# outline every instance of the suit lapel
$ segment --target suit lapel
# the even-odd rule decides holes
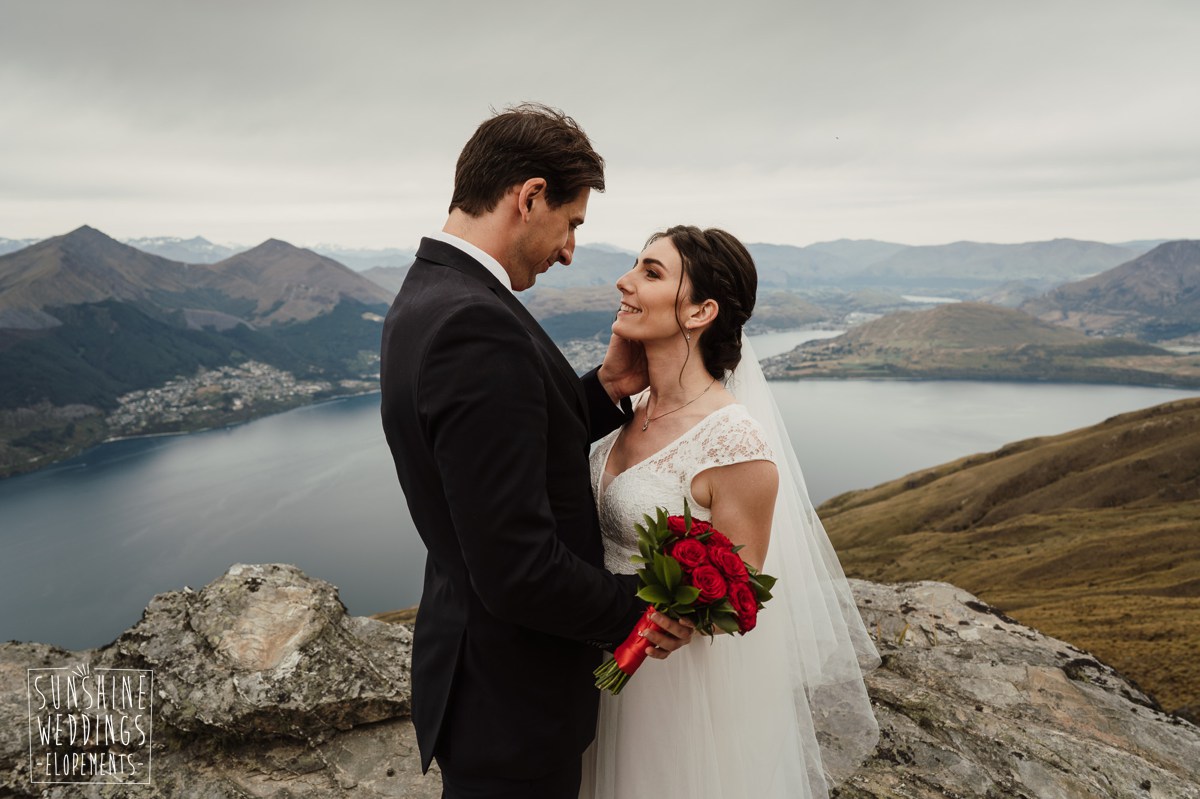
[[[577,375],[555,343],[508,287],[501,284],[491,272],[468,254],[451,245],[441,241],[423,238],[416,257],[446,266],[481,282],[514,314],[546,354],[551,365],[571,388],[582,418],[588,419],[588,407],[585,395]]]

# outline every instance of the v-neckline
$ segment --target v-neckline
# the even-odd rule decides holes
[[[599,492],[605,495],[617,479],[657,457],[677,445],[701,426],[718,414],[727,409],[736,406],[738,402],[732,402],[713,410],[662,447],[616,474],[607,471],[612,450],[624,432],[632,426],[632,422],[619,429],[604,455],[604,460],[600,473],[597,489],[601,488],[605,474],[609,476],[608,486]]]

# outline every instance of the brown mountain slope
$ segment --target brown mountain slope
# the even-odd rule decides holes
[[[366,304],[389,305],[395,294],[391,292],[334,260],[275,239],[271,239],[256,247],[207,267],[217,274],[239,279],[226,288],[231,296],[255,300],[258,304],[250,317],[253,322],[271,324],[280,322],[309,320],[330,310],[343,299],[351,299]]]
[[[360,272],[360,274],[388,291],[393,297],[400,289],[408,272],[409,267],[383,266],[375,266]]]
[[[1200,241],[1181,240],[1164,243],[1135,259],[1087,279],[1062,286],[1040,298],[1025,303],[1022,308],[1044,320],[1092,331],[1137,335],[1152,340],[1184,336],[1200,331]]]
[[[1084,335],[1043,322],[1019,312],[984,303],[949,303],[926,311],[904,311],[890,314],[855,328],[843,336],[846,346],[860,348],[917,350],[993,348],[1014,347],[1025,345],[1064,345],[1084,343],[1087,339]]]
[[[1190,708],[1193,715],[1200,711],[1200,664],[1193,654],[1200,645],[1200,484],[1200,399],[1180,401],[1120,416],[1095,426],[1057,436],[1017,442],[992,453],[972,456],[869,489],[837,496],[818,509],[850,575],[876,580],[944,579],[961,585],[1026,623],[1092,650],[1149,689],[1169,709]]]
[[[212,287],[215,277],[202,268],[151,255],[119,242],[88,226],[83,226],[67,234],[51,238],[16,252],[0,257],[0,312],[36,311],[46,307],[98,302],[109,299],[144,300],[166,293],[182,294],[196,287]]]

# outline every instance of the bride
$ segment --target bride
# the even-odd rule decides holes
[[[633,573],[637,542],[634,524],[657,506],[681,515],[685,497],[695,517],[708,520],[738,545],[745,560],[780,579],[754,630],[744,637],[718,635],[677,652],[669,661],[644,666],[617,697],[602,691],[596,739],[585,754],[581,799],[827,797],[833,780],[845,777],[874,747],[878,732],[862,680],[863,671],[879,663],[840,566],[810,502],[796,458],[760,368],[741,333],[755,302],[757,279],[752,258],[738,240],[722,230],[677,226],[652,236],[632,269],[617,281],[622,303],[612,333],[644,346],[650,387],[635,399],[633,420],[594,445],[591,470],[604,539],[606,568],[617,573]]]

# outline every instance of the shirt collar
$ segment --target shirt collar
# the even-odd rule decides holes
[[[428,238],[440,241],[456,248],[475,259],[486,269],[493,274],[502,285],[515,295],[511,287],[511,281],[509,275],[495,258],[466,240],[444,231],[438,231],[427,235]]]

